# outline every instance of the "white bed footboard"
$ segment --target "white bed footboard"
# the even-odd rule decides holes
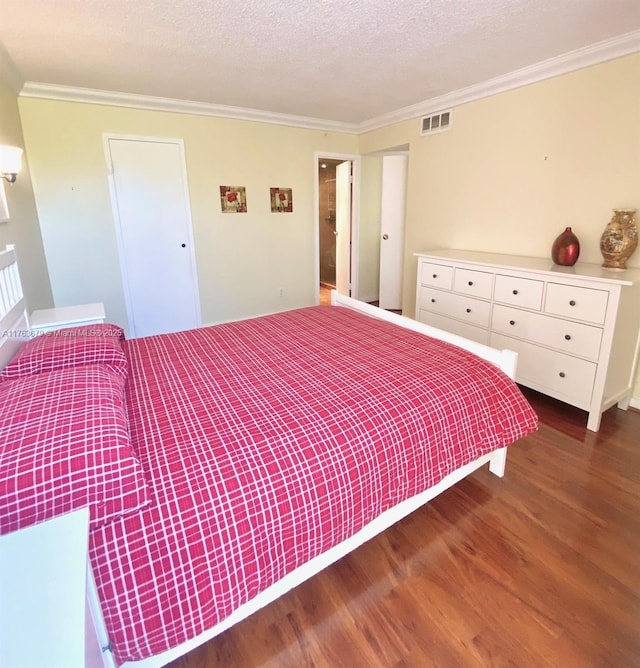
[[[470,340],[443,330],[438,329],[415,320],[371,305],[343,295],[334,290],[331,293],[331,304],[349,308],[403,327],[458,346],[473,353],[498,367],[511,378],[515,379],[517,360],[517,353],[508,349],[499,350]]]

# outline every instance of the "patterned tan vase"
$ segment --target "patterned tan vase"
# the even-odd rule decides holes
[[[626,270],[626,262],[635,250],[638,244],[638,232],[635,220],[636,209],[614,209],[614,214],[604,231],[600,243],[601,252],[604,258],[603,268]]]
[[[555,264],[563,266],[572,266],[577,262],[580,252],[580,246],[578,238],[573,232],[571,227],[566,227],[566,229],[557,237],[553,243],[551,253],[552,259]]]

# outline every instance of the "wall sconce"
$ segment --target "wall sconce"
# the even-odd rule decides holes
[[[4,145],[0,147],[0,175],[10,183],[14,183],[16,179],[17,173],[21,170],[21,165],[23,149],[19,147]]]

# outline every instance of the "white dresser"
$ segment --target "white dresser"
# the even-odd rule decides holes
[[[545,259],[446,249],[418,254],[416,318],[423,322],[499,349],[507,348],[518,352],[517,382],[590,412],[586,426],[593,431],[598,431],[602,412],[616,403],[625,410],[628,406],[634,381],[635,362],[640,338],[640,270],[615,271],[593,264],[578,263],[573,267],[560,267]]]

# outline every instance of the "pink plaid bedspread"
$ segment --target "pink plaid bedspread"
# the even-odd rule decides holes
[[[91,559],[115,656],[119,662],[144,658],[181,643],[220,621],[242,604],[298,566],[350,536],[383,511],[429,487],[456,468],[488,452],[511,443],[536,429],[537,418],[515,384],[495,367],[455,347],[339,307],[318,306],[236,323],[125,342],[130,364],[127,397],[131,437],[151,486],[151,506],[91,532]]]

